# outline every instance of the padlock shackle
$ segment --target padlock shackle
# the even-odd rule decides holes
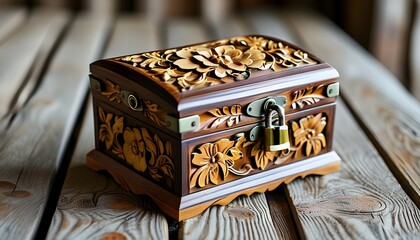
[[[279,121],[279,125],[284,125],[285,123],[285,112],[284,108],[277,104],[271,104],[267,106],[267,111],[268,115],[266,115],[266,127],[272,127],[272,111],[276,111],[278,114]]]

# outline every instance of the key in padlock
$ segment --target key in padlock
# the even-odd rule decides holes
[[[285,115],[284,108],[276,104],[271,104],[267,106],[265,117],[265,131],[264,129],[265,137],[265,145],[266,151],[279,151],[291,148],[290,147],[289,136],[288,131],[288,127],[285,123]],[[278,113],[279,122],[279,126],[273,127],[272,122],[272,116],[274,111]]]

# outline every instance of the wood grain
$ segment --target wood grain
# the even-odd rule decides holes
[[[180,237],[187,239],[277,239],[279,238],[275,230],[274,224],[270,216],[269,208],[267,206],[265,195],[261,193],[256,193],[249,197],[245,196],[239,197],[226,206],[215,206],[208,209],[205,212],[198,216],[184,221],[180,230]]]
[[[36,61],[41,57],[43,61],[52,51],[52,49],[65,25],[69,20],[69,15],[63,12],[54,12],[43,10],[36,10],[28,18],[26,23],[20,28],[2,44],[0,46],[0,66],[3,66],[0,72],[0,130],[3,130],[5,126],[9,123],[13,110],[17,108],[21,108],[23,104],[29,97],[40,77],[41,70],[46,64],[42,61]],[[18,61],[10,61],[17,56],[20,56]]]
[[[17,31],[24,21],[27,16],[27,11],[23,8],[6,8],[8,7],[0,9],[0,46],[5,41],[12,35]]]
[[[420,0],[416,0],[416,8],[415,12],[416,14],[413,23],[410,48],[409,56],[410,72],[410,76],[411,76],[409,89],[417,99],[420,102],[420,68],[417,66],[420,66]]]
[[[288,14],[288,19],[298,32],[300,41],[321,58],[333,64],[341,74],[341,91],[346,100],[369,135],[391,170],[410,197],[419,208],[420,204],[420,124],[420,104],[401,86],[397,80],[374,59],[333,25],[317,15],[310,15],[304,13]],[[310,17],[312,21],[303,21],[304,17]]]
[[[406,50],[409,46],[407,46],[407,38],[409,37],[410,5],[410,0],[392,1],[394,0],[383,0],[374,5],[372,28],[371,36],[370,50],[374,56],[392,72],[401,82],[406,84],[408,83],[404,72],[406,68],[405,56]]]
[[[291,206],[295,205],[294,211],[300,223],[297,227],[301,234],[309,239],[364,238],[415,238],[419,233],[418,223],[419,219],[418,209],[403,191],[369,141],[351,117],[341,100],[337,107],[335,134],[335,149],[343,160],[343,168],[340,172],[322,177],[308,177],[303,180],[297,180],[288,185],[291,197]],[[354,54],[348,58],[353,60],[346,64],[337,65],[337,62],[343,62],[343,53],[353,52],[353,46],[347,46],[347,50],[337,53],[335,46],[331,45],[331,36],[325,34],[321,26],[313,30],[309,29],[314,21],[311,17],[305,16],[305,21],[299,21],[299,24],[289,24],[283,17],[287,14],[277,13],[268,13],[262,18],[248,18],[262,34],[268,34],[278,37],[287,37],[289,41],[299,42],[297,29],[305,29],[305,33],[315,31],[306,41],[300,43],[304,47],[311,47],[313,51],[317,50],[320,57],[337,67],[341,75],[340,81],[342,92],[350,91],[356,100],[358,96],[348,82],[348,68],[352,68],[354,73],[366,74],[369,70],[359,71],[354,65],[366,58],[373,62],[372,57],[364,53],[355,60]],[[322,48],[309,44],[315,39],[324,39]],[[289,14],[287,20],[293,21],[304,16]],[[336,53],[337,57],[329,59],[325,57],[326,53]],[[382,67],[374,72],[380,76],[384,75]],[[339,41],[348,41],[345,35]],[[284,27],[274,27],[276,22]],[[394,79],[397,90],[401,88]],[[338,31],[330,29],[330,33]],[[395,224],[395,219],[400,220]]]
[[[80,17],[69,31],[65,40],[56,51],[47,71],[42,79],[42,84],[34,90],[33,95],[28,101],[17,113],[9,127],[1,132],[0,149],[0,181],[1,191],[0,200],[0,231],[3,237],[9,239],[23,239],[32,238],[38,227],[42,217],[52,181],[57,167],[60,163],[74,125],[74,121],[80,110],[81,104],[86,93],[86,79],[87,65],[97,53],[103,38],[102,33],[107,22],[102,21],[92,25],[89,19]],[[67,16],[59,13],[44,13],[42,18],[48,19],[45,24],[49,21],[59,22]],[[31,44],[30,38],[26,38],[22,43]]]
[[[82,127],[61,194],[60,199],[49,230],[47,239],[98,239],[115,237],[121,239],[168,239],[168,226],[164,215],[158,209],[148,197],[138,196],[124,190],[114,182],[110,176],[102,173],[96,173],[88,169],[85,165],[85,155],[94,148],[94,135],[92,102],[89,100]],[[158,47],[158,38],[152,24],[137,16],[123,16],[117,19],[113,33],[105,53],[106,56],[113,56],[140,51],[152,50]],[[144,32],[149,32],[145,36]]]
[[[303,228],[304,234],[308,239],[355,239],[415,239],[420,237],[420,211],[404,192],[367,138],[359,128],[343,103],[339,100],[336,117],[335,148],[343,160],[342,168],[339,172],[321,177],[308,177],[304,180],[297,180],[288,185],[289,191],[298,216]]]

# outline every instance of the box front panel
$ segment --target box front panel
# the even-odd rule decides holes
[[[261,124],[254,124],[240,127],[228,130],[221,133],[217,133],[195,138],[190,140],[183,141],[184,152],[183,159],[187,161],[188,167],[185,175],[184,173],[183,193],[191,193],[195,192],[228,182],[240,179],[250,175],[288,164],[314,156],[328,152],[332,150],[332,143],[335,108],[335,102],[324,106],[320,106],[309,110],[297,112],[286,115],[286,122],[288,126],[288,130],[290,142],[290,150],[276,151],[265,151],[263,128],[261,129],[258,137],[250,137],[254,132],[256,126]]]

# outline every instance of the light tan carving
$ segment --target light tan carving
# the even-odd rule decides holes
[[[274,152],[266,151],[262,137],[256,141],[247,141],[245,133],[240,133],[233,136],[229,139],[225,138],[219,140],[213,143],[205,143],[199,146],[192,153],[192,167],[190,175],[190,188],[199,187],[204,187],[210,184],[218,185],[226,181],[232,180],[255,171],[260,171],[265,169],[270,163],[274,165],[279,165],[305,157],[318,155],[322,149],[326,147],[326,140],[324,132],[327,121],[323,114],[320,113],[315,116],[311,115],[300,119],[297,121],[290,121],[292,133],[291,136],[291,147],[289,151],[286,150]]]
[[[315,116],[311,115],[306,117],[299,120],[299,124],[296,122],[292,122],[293,137],[296,155],[305,154],[305,156],[309,156],[312,152],[316,156],[326,145],[326,139],[323,133],[323,131],[327,124],[326,117],[323,117],[321,113],[320,113]]]
[[[316,64],[317,62],[302,51],[272,40],[261,37],[245,37],[233,38],[209,43],[174,49],[133,55],[114,59],[129,64],[138,68],[140,72],[150,77],[162,82],[175,85],[179,91],[182,91],[235,81],[238,80],[247,79],[253,71],[261,71],[270,69],[273,71],[279,71],[304,65]]]
[[[225,106],[220,109],[219,108],[213,109],[200,116],[201,121],[201,125],[205,126],[205,128],[216,128],[223,124],[228,127],[230,127],[239,123],[241,119],[242,111],[242,107],[239,105],[234,105],[229,107]]]
[[[108,80],[104,80],[104,88],[105,89],[101,90],[101,94],[107,97],[111,101],[116,101],[117,103],[121,103],[122,100],[120,96],[121,91],[120,87],[116,84],[115,84]]]
[[[159,126],[166,126],[165,118],[166,112],[160,109],[158,105],[158,104],[151,102],[153,101],[141,99],[144,107],[145,105],[144,112],[145,116],[147,117]],[[116,84],[108,80],[104,80],[104,84],[105,88],[99,92],[101,93],[101,94],[109,98],[110,101],[116,101],[117,103],[121,103],[122,101],[120,94],[121,94],[121,90],[118,84]]]
[[[124,126],[124,117],[120,116],[115,116],[111,113],[105,113],[101,107],[98,107],[98,112],[100,124],[98,133],[99,141],[104,143],[106,149],[110,151],[118,157],[124,160],[135,169],[149,176],[157,181],[170,187],[173,185],[174,171],[174,166],[172,158],[171,142],[167,141],[165,144],[158,135],[150,136],[148,129],[144,127],[140,128]]]
[[[325,88],[324,85],[319,85],[317,86],[313,86],[303,89],[298,90],[292,93],[292,102],[291,106],[293,109],[302,108],[305,106],[311,105],[316,103],[320,101],[322,99],[327,97],[323,94]]]

